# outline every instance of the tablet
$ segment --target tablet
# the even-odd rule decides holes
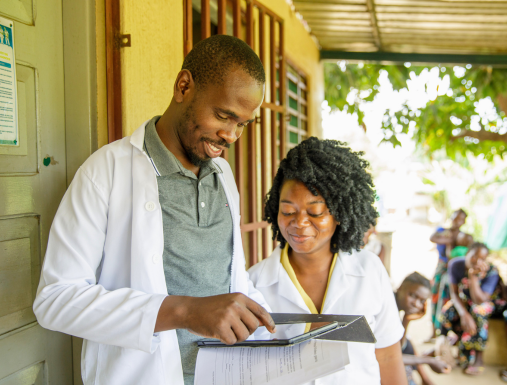
[[[287,339],[259,340],[248,340],[231,345],[225,344],[217,340],[212,340],[198,341],[197,343],[198,347],[204,348],[209,347],[271,347],[290,346],[321,336],[338,328],[339,322],[334,321],[328,324],[310,331],[306,333]]]

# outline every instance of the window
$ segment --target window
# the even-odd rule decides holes
[[[286,74],[287,78],[287,134],[287,148],[290,149],[294,147],[308,137],[308,132],[307,79],[305,75],[288,62]]]
[[[246,260],[248,265],[253,265],[261,258],[267,258],[274,245],[268,223],[262,220],[264,197],[267,193],[278,167],[279,162],[285,155],[286,141],[286,85],[284,47],[284,21],[269,9],[255,0],[184,0],[184,50],[185,56],[195,43],[214,34],[230,34],[245,40],[259,56],[266,70],[266,95],[256,122],[248,125],[241,138],[224,153],[224,157],[228,160],[234,173],[240,196],[241,218],[241,226]]]

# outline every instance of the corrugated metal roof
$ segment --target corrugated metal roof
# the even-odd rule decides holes
[[[363,52],[435,53],[462,54],[507,54],[507,0],[497,0],[474,1],[466,0],[293,0],[294,6],[306,21],[324,50]]]

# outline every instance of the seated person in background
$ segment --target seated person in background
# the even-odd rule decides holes
[[[321,140],[311,137],[290,150],[286,158],[282,160],[266,200],[264,215],[272,227],[274,238],[280,242],[270,257],[249,268],[250,278],[269,304],[273,312],[291,313],[364,315],[377,339],[377,344],[347,342],[350,363],[342,370],[315,381],[317,385],[369,385],[373,384],[392,385],[406,385],[407,381],[402,359],[400,340],[404,335],[387,271],[377,256],[365,250],[360,250],[365,232],[374,224],[378,214],[373,206],[375,195],[371,176],[366,170],[368,163],[340,142],[332,140]],[[286,328],[279,327],[273,337],[282,338],[304,332],[317,325],[294,324]]]
[[[483,355],[488,337],[488,320],[494,310],[494,305],[492,295],[496,290],[499,280],[498,271],[492,264],[486,261],[489,251],[485,244],[477,242],[470,246],[469,250],[465,257],[458,257],[451,260],[449,264],[448,271],[451,287],[451,300],[444,306],[440,317],[442,334],[447,335],[451,330],[455,333],[459,340],[458,344],[460,365],[464,368],[465,375],[478,375],[484,370],[483,363]]]
[[[497,290],[499,291],[500,295],[495,301],[495,313],[503,318],[505,322],[506,334],[507,336],[507,287],[500,277]],[[502,381],[507,382],[507,369],[502,369],[500,372],[500,377]]]
[[[466,212],[462,209],[457,209],[451,216],[451,227],[447,229],[440,227],[430,236],[430,241],[437,244],[437,248],[439,255],[439,260],[436,269],[431,288],[432,296],[431,298],[433,331],[433,337],[437,337],[437,332],[440,328],[439,315],[443,306],[450,298],[447,271],[448,258],[451,252],[455,247],[457,238],[460,233],[460,229],[465,223],[467,216]]]
[[[362,246],[363,249],[371,252],[378,256],[379,256],[380,260],[384,263],[385,253],[385,248],[381,241],[376,237],[372,237],[372,235],[376,234],[375,226],[371,225],[365,234],[363,240],[364,246]]]
[[[422,385],[432,385],[434,384],[426,373],[422,365],[427,364],[435,373],[449,373],[452,369],[447,363],[437,358],[425,356],[418,356],[411,342],[406,336],[407,329],[410,322],[422,318],[426,312],[426,303],[430,296],[430,281],[419,273],[415,272],[406,277],[398,289],[395,295],[397,305],[399,310],[404,312],[402,323],[405,329],[405,332],[402,339],[402,346],[403,360],[406,369],[409,385],[416,385],[412,377],[412,371],[417,370],[422,380]]]

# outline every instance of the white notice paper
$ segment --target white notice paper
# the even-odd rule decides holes
[[[0,145],[19,146],[19,139],[17,115],[16,76],[13,28],[13,22],[9,20],[0,17]]]
[[[347,344],[343,342],[320,340],[312,340],[288,347],[200,348],[197,359],[194,385],[258,385],[262,384],[277,385],[296,385],[305,383],[340,370],[349,363]]]

